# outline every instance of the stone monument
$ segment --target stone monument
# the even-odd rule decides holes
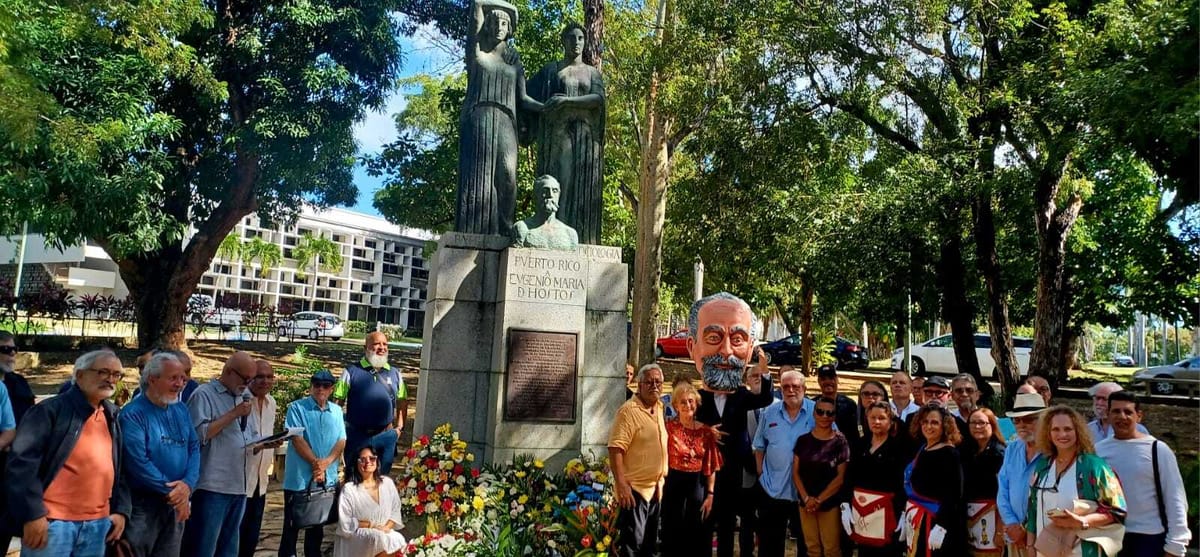
[[[414,432],[428,435],[441,424],[450,422],[471,450],[486,462],[505,462],[519,454],[531,454],[557,467],[582,453],[605,456],[611,420],[625,399],[628,271],[619,249],[583,243],[570,222],[557,220],[561,177],[549,171],[535,182],[535,215],[513,225],[517,144],[515,126],[517,107],[536,113],[544,106],[534,99],[525,99],[519,60],[506,42],[517,19],[515,8],[499,0],[474,0],[474,32],[468,39],[468,86],[461,124],[460,177],[455,231],[442,236],[432,257]],[[585,236],[585,241],[598,242],[601,200],[598,194],[583,201],[582,211],[595,216],[593,236]],[[547,103],[551,111],[564,111],[575,102],[562,95]],[[568,197],[568,187],[563,183],[562,196]]]

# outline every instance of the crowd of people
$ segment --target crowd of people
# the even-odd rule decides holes
[[[72,378],[57,395],[37,404],[27,381],[14,370],[17,351],[14,336],[0,330],[0,451],[5,451],[0,507],[0,544],[7,549],[12,536],[20,536],[22,557],[99,557],[118,542],[137,556],[233,557],[254,555],[259,541],[273,456],[283,439],[272,439],[279,408],[271,392],[276,380],[272,364],[241,351],[231,354],[217,378],[202,385],[190,378],[192,363],[184,352],[155,350],[138,359],[139,389],[121,409],[112,400],[126,373],[118,354],[104,349],[85,352],[74,361]],[[278,556],[293,557],[300,532],[304,534],[303,555],[322,556],[323,523],[337,521],[334,555],[349,557],[392,555],[404,547],[399,491],[388,476],[407,407],[407,392],[397,369],[389,364],[387,339],[381,332],[367,335],[363,358],[337,377],[325,369],[311,375],[309,395],[286,405],[284,424],[299,433],[288,439],[283,478],[284,518]],[[341,494],[334,503],[317,495],[337,488],[342,477]],[[344,454],[348,454],[347,471],[339,471]]]
[[[888,383],[863,381],[856,400],[839,393],[837,369],[826,365],[816,371],[820,393],[808,398],[803,374],[782,366],[775,391],[767,358],[752,342],[753,314],[743,300],[721,292],[695,302],[690,313],[688,348],[704,386],[698,391],[689,377],[677,377],[665,398],[663,370],[656,364],[645,365],[632,377],[637,386],[614,418],[609,446],[619,506],[617,554],[622,557],[665,555],[732,555],[736,543],[742,556],[782,557],[790,537],[808,557],[852,555],[921,557],[979,555],[1111,557],[1182,556],[1190,539],[1184,485],[1174,453],[1145,430],[1139,399],[1114,383],[1099,383],[1090,390],[1095,418],[1090,422],[1068,406],[1053,404],[1050,384],[1033,375],[1018,389],[1012,408],[1002,417],[979,405],[980,390],[973,376],[913,378],[897,371]]]

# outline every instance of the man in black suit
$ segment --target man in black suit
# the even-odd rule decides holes
[[[927,378],[922,388],[926,405],[935,405],[948,409],[951,396],[950,383],[943,377],[937,375]],[[970,437],[966,421],[958,416],[952,416],[964,441]],[[911,433],[912,423],[917,413],[913,413],[906,420],[905,429]],[[912,436],[917,446],[921,444],[921,436]]]
[[[752,432],[747,432],[747,411],[766,407],[773,401],[771,384],[766,355],[759,350],[759,364],[747,372],[746,368],[756,350],[752,331],[755,318],[749,307],[743,300],[729,293],[721,292],[698,300],[692,305],[689,317],[688,350],[704,383],[696,416],[700,422],[718,427],[723,434],[723,443],[720,448],[724,462],[716,477],[712,511],[718,539],[718,557],[733,556],[734,534],[739,506],[742,495],[742,470],[756,466],[750,442]],[[758,386],[753,392],[745,384]]]

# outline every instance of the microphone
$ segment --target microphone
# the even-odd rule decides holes
[[[252,400],[252,395],[248,389],[248,388],[242,392],[242,403],[248,403]],[[240,419],[240,426],[242,431],[245,431],[247,424],[247,416],[242,416]]]

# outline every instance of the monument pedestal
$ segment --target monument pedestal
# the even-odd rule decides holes
[[[557,251],[510,247],[507,238],[450,232],[442,237],[432,260],[414,434],[431,434],[437,426],[449,421],[474,454],[486,462],[505,462],[519,454],[531,454],[557,468],[579,454],[605,455],[611,421],[624,400],[627,339],[626,315],[628,268],[621,261],[619,248],[582,245],[575,251]]]

